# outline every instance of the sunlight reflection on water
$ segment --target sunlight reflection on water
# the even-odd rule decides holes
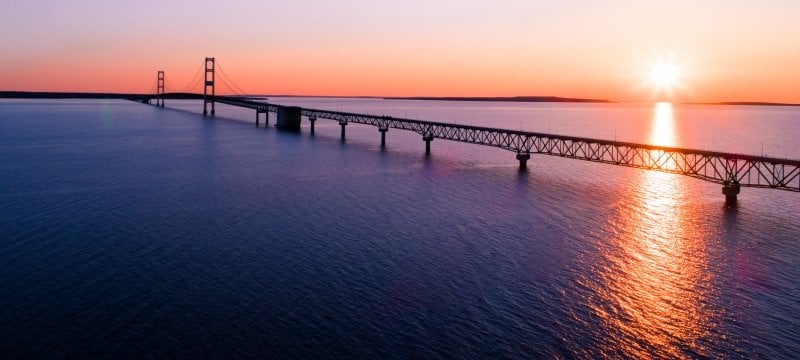
[[[695,344],[694,351],[703,356],[704,346],[700,343],[712,336],[718,317],[708,305],[710,293],[714,291],[708,266],[709,261],[706,249],[708,234],[703,232],[697,222],[700,215],[683,196],[685,183],[678,180],[676,175],[642,170],[627,188],[633,201],[620,202],[614,206],[619,213],[619,222],[610,225],[614,237],[609,238],[610,245],[603,253],[604,264],[600,268],[600,277],[603,281],[596,290],[601,301],[593,306],[610,340],[604,344],[603,355],[610,356],[621,355],[645,357],[655,354],[670,357],[686,356],[679,344]],[[649,143],[670,147],[675,142],[674,114],[670,103],[660,103],[655,106]]]

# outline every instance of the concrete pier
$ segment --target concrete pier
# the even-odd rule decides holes
[[[313,117],[309,117],[310,127],[310,133],[313,134],[315,133],[315,123],[317,119],[318,118],[311,116]]]
[[[344,141],[346,137],[346,133],[345,128],[347,126],[348,122],[345,120],[339,120],[339,124],[341,127],[341,140]]]
[[[516,158],[519,162],[519,170],[524,172],[527,168],[527,161],[531,158],[530,153],[517,153]]]
[[[433,134],[429,133],[427,133],[423,135],[423,140],[424,140],[426,144],[426,148],[425,152],[427,156],[428,155],[430,154],[430,144],[434,137],[433,138]]]
[[[279,107],[277,114],[276,126],[281,129],[287,130],[298,131],[300,130],[301,116],[301,107]]]
[[[725,204],[728,206],[732,206],[736,205],[737,201],[737,196],[740,192],[740,185],[737,183],[732,183],[728,184],[725,184],[722,189],[722,192],[725,196]]]
[[[383,125],[378,127],[380,128],[378,129],[381,134],[381,146],[382,148],[385,147],[386,132],[388,131],[388,127],[387,127]]]
[[[260,119],[260,114],[265,114],[265,127],[268,127],[269,125],[269,112],[267,111],[256,110],[256,121],[255,123],[256,127],[259,127]]]

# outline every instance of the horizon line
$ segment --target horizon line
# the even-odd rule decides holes
[[[265,93],[244,95],[230,94],[217,94],[217,96],[273,97],[342,98],[380,99],[391,100],[445,101],[488,102],[546,102],[609,103],[655,103],[664,102],[688,105],[725,105],[756,106],[800,106],[800,103],[753,100],[730,100],[710,102],[656,100],[621,100],[569,97],[549,95],[484,96],[393,96],[371,95],[319,95]],[[48,93],[50,98],[69,98],[69,95],[96,95],[100,97],[105,94],[112,95],[154,95],[156,94],[129,92],[83,91],[38,91],[16,90],[0,90],[0,98],[48,98]],[[184,94],[184,92],[168,92],[165,94]],[[186,94],[201,94],[190,92]]]

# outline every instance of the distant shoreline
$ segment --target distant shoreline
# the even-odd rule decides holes
[[[142,94],[126,93],[110,93],[88,92],[38,92],[16,91],[0,91],[0,98],[33,99],[124,99],[143,96]]]
[[[573,98],[550,96],[526,96],[504,97],[393,97],[371,96],[329,96],[307,95],[283,95],[253,95],[247,97],[254,99],[264,99],[268,97],[297,97],[320,98],[342,98],[365,99],[406,100],[433,101],[456,101],[479,102],[539,102],[562,103],[617,103],[616,100]],[[0,91],[0,99],[121,99],[125,99],[152,96],[153,94],[119,93],[85,92],[55,92],[33,91]],[[680,103],[687,105],[718,105],[741,106],[783,106],[798,107],[800,103],[765,102],[759,101],[727,101],[725,102],[694,102]],[[197,94],[167,94],[172,96],[179,95],[188,99]]]
[[[591,103],[613,103],[613,101],[602,99],[567,98],[565,97],[545,96],[516,96],[512,97],[383,97],[383,99],[398,100],[411,100],[434,101],[460,101],[483,102],[555,102],[553,103],[562,102]]]
[[[787,103],[769,102],[747,101],[733,101],[729,102],[705,103],[685,103],[692,105],[720,105],[743,106],[788,106],[793,107],[800,106],[800,104],[796,103]]]

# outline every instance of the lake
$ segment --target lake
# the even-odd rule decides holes
[[[377,128],[350,123],[346,142],[339,141],[339,123],[320,118],[312,137],[305,119],[300,134],[255,126],[255,111],[218,105],[215,117],[203,117],[200,101],[168,101],[164,108],[117,100],[0,100],[0,354],[7,358],[247,357],[264,358],[568,358],[629,357],[793,358],[800,350],[800,193],[743,187],[737,208],[726,208],[720,185],[683,176],[533,154],[526,172],[519,172],[514,152],[435,139],[428,157],[420,135],[390,128],[383,150]],[[275,103],[327,109],[794,159],[800,158],[800,107],[645,104],[500,103],[320,98],[270,98]]]

